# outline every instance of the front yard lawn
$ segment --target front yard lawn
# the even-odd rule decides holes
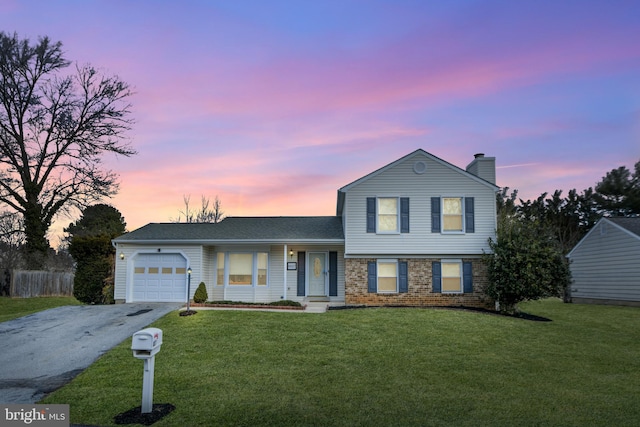
[[[525,311],[554,320],[539,322],[460,310],[390,308],[330,311],[323,314],[200,310],[196,316],[179,317],[175,311],[151,325],[164,331],[164,344],[156,359],[154,403],[172,403],[176,409],[153,426],[514,426],[636,426],[640,417],[640,308],[564,304],[555,299],[521,304]],[[129,339],[108,353],[68,385],[47,397],[42,403],[70,403],[72,423],[106,426],[113,425],[114,416],[141,404],[143,362],[132,357]]]
[[[69,305],[82,305],[82,303],[73,297],[45,297],[23,298],[18,298],[0,297],[0,322],[2,322],[52,308]]]

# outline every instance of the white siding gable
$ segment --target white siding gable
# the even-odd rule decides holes
[[[495,236],[496,218],[495,195],[497,187],[419,149],[411,155],[407,156],[344,187],[340,191],[344,192],[344,204],[337,209],[342,212],[345,231],[345,256],[384,255],[479,255],[488,250],[488,239]],[[431,197],[460,197],[474,197],[475,211],[475,233],[452,234],[431,233]],[[385,234],[367,233],[366,226],[366,201],[367,197],[408,197],[410,206],[410,233]]]

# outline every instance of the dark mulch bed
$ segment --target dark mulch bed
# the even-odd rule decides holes
[[[533,321],[549,322],[553,320],[547,318],[522,312],[511,314],[507,314],[486,309],[473,307],[459,306],[452,306],[448,307],[438,306],[412,306],[390,305],[375,306],[357,305],[347,305],[343,306],[329,306],[328,309],[331,310],[357,309],[376,308],[410,308],[433,309],[440,309],[457,310],[472,311],[487,314],[509,317]]]
[[[209,302],[205,303],[194,303],[190,305],[193,307],[220,308],[230,308],[253,309],[261,309],[284,310],[304,310],[305,307],[301,305],[283,305],[267,304],[253,303],[231,302]]]
[[[175,409],[174,405],[167,403],[162,404],[153,404],[152,408],[152,412],[143,414],[141,412],[141,406],[139,406],[123,413],[119,414],[114,417],[114,422],[117,424],[141,424],[147,426],[151,425],[170,413]]]
[[[191,310],[185,310],[180,312],[179,311],[179,316],[189,316],[197,314],[197,311]]]

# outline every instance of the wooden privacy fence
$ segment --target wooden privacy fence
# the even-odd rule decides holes
[[[9,296],[25,298],[44,296],[73,296],[73,290],[74,274],[67,272],[35,271],[23,270],[13,270],[10,272],[9,285]]]

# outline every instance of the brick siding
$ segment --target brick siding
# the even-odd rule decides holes
[[[473,293],[457,294],[445,294],[432,292],[432,261],[440,261],[440,258],[410,259],[397,259],[408,263],[408,293],[381,294],[368,292],[367,267],[369,261],[375,262],[376,258],[366,259],[347,258],[345,268],[345,304],[350,305],[360,305],[379,306],[392,305],[415,306],[461,306],[485,308],[492,308],[492,303],[482,292],[487,282],[487,274],[486,267],[481,259],[465,259],[461,260],[472,262],[473,266]]]

